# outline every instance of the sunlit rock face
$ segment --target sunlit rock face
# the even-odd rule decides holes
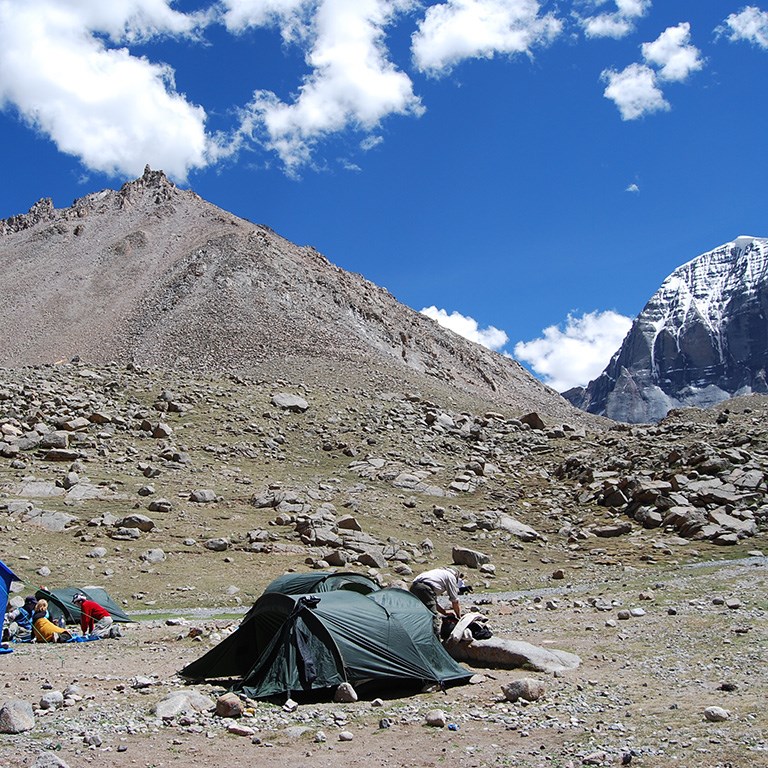
[[[766,369],[768,361],[768,239],[742,236],[694,259],[676,269],[663,283],[636,319],[622,345],[601,375],[584,389],[570,390],[565,397],[582,409],[620,421],[635,423],[650,422],[663,418],[671,408],[682,406],[708,406],[737,395],[766,391]]]

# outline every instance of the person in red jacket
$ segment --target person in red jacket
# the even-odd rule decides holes
[[[121,633],[118,627],[114,625],[113,618],[104,607],[78,592],[73,598],[73,602],[79,609],[81,613],[80,624],[83,635],[100,638],[115,637],[120,637]]]

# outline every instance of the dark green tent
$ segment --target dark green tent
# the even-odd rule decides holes
[[[183,669],[180,674],[192,680],[243,677],[234,687],[252,698],[333,690],[345,680],[362,691],[429,684],[450,685],[466,683],[472,674],[451,658],[433,634],[431,612],[409,592],[397,589],[384,589],[364,595],[350,590],[339,590],[309,595],[290,595],[270,591],[259,598],[234,633],[202,657]]]
[[[277,592],[290,595],[295,595],[326,592],[338,590],[350,590],[365,594],[381,589],[374,580],[364,575],[353,572],[337,572],[317,571],[310,573],[289,573],[277,578],[266,587],[263,593]]]
[[[56,621],[63,616],[67,624],[79,624],[81,613],[77,605],[73,604],[72,599],[76,594],[80,593],[104,607],[110,614],[115,622],[129,623],[133,621],[127,615],[108,594],[103,588],[92,586],[83,588],[65,587],[50,590],[40,589],[34,594],[37,599],[46,599],[49,604],[49,614],[52,620]]]

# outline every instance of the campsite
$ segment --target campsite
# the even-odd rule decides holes
[[[57,425],[89,409],[100,416],[74,425],[63,464],[59,448],[21,451],[3,464],[2,561],[25,583],[10,594],[102,587],[129,619],[119,639],[71,645],[22,644],[0,657],[2,702],[22,700],[34,710],[34,728],[0,736],[2,768],[28,768],[51,754],[71,768],[105,760],[116,766],[220,765],[246,758],[256,765],[325,766],[330,759],[351,766],[564,766],[633,764],[646,767],[766,765],[765,594],[765,540],[762,531],[725,546],[668,526],[649,529],[601,502],[581,476],[601,474],[605,485],[622,483],[617,455],[630,458],[647,479],[644,494],[662,486],[650,474],[676,452],[675,472],[706,449],[762,462],[767,405],[759,396],[732,402],[727,424],[718,422],[718,412],[687,410],[654,429],[532,428],[436,391],[413,397],[358,388],[300,388],[310,408],[300,413],[272,404],[285,382],[189,377],[128,368],[76,365],[27,370],[18,382],[7,374],[8,407]],[[238,697],[244,708],[238,718],[215,713],[230,684],[222,680],[187,681],[178,674],[232,637],[271,584],[299,583],[299,591],[316,589],[318,574],[353,572],[360,583],[402,589],[419,572],[475,552],[488,559],[464,568],[475,592],[461,597],[462,608],[485,614],[495,637],[579,656],[578,668],[557,673],[459,663],[471,679],[439,690],[361,691],[358,702],[311,700]],[[536,681],[526,697],[511,701],[503,692],[520,679]],[[764,493],[758,488],[739,514],[760,513]],[[475,474],[482,451],[494,458],[498,471]],[[179,705],[188,693],[203,709]]]
[[[242,618],[186,618],[164,611],[144,614],[137,623],[124,626],[124,638],[73,646],[22,645],[3,658],[3,698],[19,698],[36,704],[36,727],[28,733],[0,736],[4,767],[31,766],[36,756],[51,752],[72,767],[89,765],[98,756],[117,766],[168,766],[181,761],[218,766],[246,757],[258,766],[277,760],[290,767],[326,765],[329,759],[346,765],[439,766],[450,762],[464,766],[618,765],[628,754],[637,766],[665,766],[678,759],[708,766],[737,765],[747,747],[752,765],[765,765],[764,660],[765,628],[755,607],[765,598],[760,562],[751,558],[710,568],[666,570],[669,582],[650,585],[645,576],[624,574],[620,568],[604,567],[602,580],[511,595],[476,595],[472,598],[499,635],[526,639],[542,647],[565,647],[583,660],[579,670],[556,676],[511,669],[472,668],[473,683],[426,693],[400,692],[350,703],[310,701],[289,709],[276,702],[246,698],[241,716],[229,717],[192,709],[158,716],[158,706],[178,706],[178,696],[196,693],[212,708],[226,688],[214,682],[188,685],[176,674],[222,642]],[[501,688],[508,682],[534,678],[545,691],[537,701],[506,701]],[[710,723],[703,714],[706,707],[719,707],[730,713],[727,721]],[[739,595],[739,607],[726,606],[722,596]],[[631,618],[619,619],[621,608],[633,609]]]

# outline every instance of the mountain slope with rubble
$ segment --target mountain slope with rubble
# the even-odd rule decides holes
[[[388,292],[359,276],[336,267],[313,248],[295,246],[266,227],[242,220],[173,185],[162,172],[147,169],[142,177],[116,190],[106,190],[80,198],[68,209],[55,209],[50,200],[41,200],[26,214],[0,222],[0,311],[5,319],[0,332],[0,364],[11,367],[79,358],[97,363],[114,361],[206,372],[228,371],[309,381],[359,378],[386,389],[410,380],[414,389],[433,389],[486,399],[524,411],[541,410],[563,419],[580,420],[568,403],[513,361],[465,339],[396,301]]]

